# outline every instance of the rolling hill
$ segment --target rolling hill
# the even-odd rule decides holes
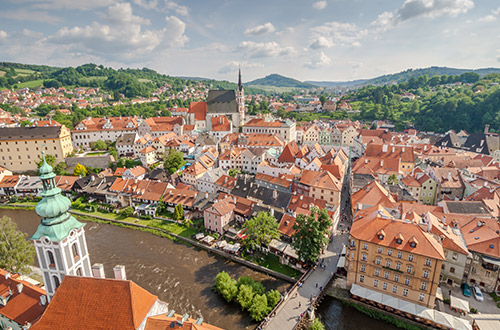
[[[251,86],[265,86],[282,87],[299,88],[297,89],[304,88],[312,88],[317,87],[313,85],[308,83],[304,83],[298,80],[277,74],[272,74],[263,78],[257,79],[249,82],[244,85]]]

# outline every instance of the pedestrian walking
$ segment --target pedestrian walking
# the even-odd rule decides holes
[[[318,283],[316,281],[316,288],[318,288]]]
[[[301,302],[299,302],[299,307],[298,305],[299,309],[301,306]]]

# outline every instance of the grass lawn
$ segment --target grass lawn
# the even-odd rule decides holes
[[[151,80],[149,79],[140,78],[139,77],[138,82],[144,83],[151,82]]]
[[[289,276],[298,279],[302,274],[302,273],[286,265],[280,264],[279,257],[273,254],[268,254],[264,256],[259,258],[254,258],[253,261],[258,264],[267,268]]]
[[[86,153],[86,156],[90,156],[103,155],[108,153],[105,151],[96,151],[94,152],[90,152]]]
[[[496,295],[496,293],[494,292],[490,292],[492,293],[489,293],[491,297],[492,297],[495,302],[500,302],[500,297]]]
[[[6,72],[4,71],[0,71],[0,77],[3,76],[5,76]]]
[[[27,69],[16,69],[18,68],[15,69],[16,73],[25,74],[31,74],[35,72],[35,71]]]
[[[38,87],[43,85],[43,79],[37,79],[39,80],[34,80],[26,82],[25,82],[18,84],[18,87],[21,88],[28,87],[26,88],[31,88]]]

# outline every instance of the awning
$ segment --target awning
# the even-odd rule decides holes
[[[467,312],[470,312],[469,303],[468,301],[461,299],[452,295],[450,299],[450,307],[456,309]]]
[[[343,256],[341,256],[338,261],[337,266],[337,268],[344,268],[345,264],[345,257]]]
[[[436,295],[436,299],[438,299],[442,301],[444,300],[443,297],[442,291],[440,287],[437,287]]]
[[[476,325],[478,326],[479,330],[498,330],[500,327],[500,321],[496,320],[481,320],[477,319],[479,320],[475,320]]]
[[[500,266],[500,260],[495,259],[488,257],[487,257],[483,255],[482,258],[485,262],[490,263],[495,265]]]
[[[382,304],[384,304],[384,305],[395,309],[399,309],[399,299],[385,294],[383,294],[382,297]]]
[[[453,328],[455,321],[454,323],[454,318],[452,315],[438,311],[434,311],[434,322],[441,325],[446,327],[447,328]]]
[[[352,295],[359,296],[357,297],[365,298],[367,289],[360,286],[356,284],[353,284],[350,291]]]
[[[456,330],[471,330],[473,329],[471,324],[470,321],[456,317],[454,317],[453,320],[453,326],[452,328]],[[498,324],[499,325],[500,327],[500,324]],[[483,330],[482,328],[481,330]]]
[[[382,303],[382,293],[375,291],[371,290],[367,290],[366,299],[379,303]]]

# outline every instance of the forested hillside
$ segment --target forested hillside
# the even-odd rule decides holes
[[[500,132],[500,74],[496,73],[487,75],[482,78],[476,73],[465,73],[458,76],[434,76],[430,78],[425,75],[398,84],[379,86],[368,86],[344,96],[343,99],[350,101],[352,108],[361,111],[351,118],[368,121],[389,119],[395,123],[397,129],[401,130],[412,124],[419,129],[425,131],[445,132],[451,129],[459,130],[464,129],[470,132],[481,132],[486,124],[491,124],[491,131]]]

